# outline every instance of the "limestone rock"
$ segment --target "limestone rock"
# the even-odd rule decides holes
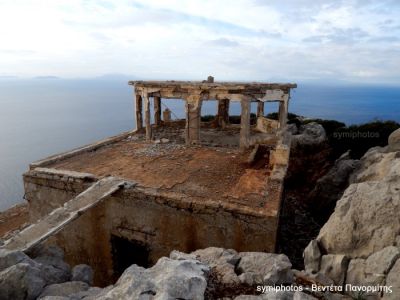
[[[359,165],[359,160],[350,159],[349,152],[345,152],[340,158],[336,160],[334,166],[329,170],[327,174],[320,178],[311,192],[309,196],[309,204],[315,216],[319,217],[322,221],[326,221],[329,216],[334,209],[337,201],[343,194],[344,190],[348,187],[350,175],[352,174]]]
[[[90,287],[88,290],[82,291],[79,292],[68,296],[74,300],[77,299],[84,299],[86,300],[95,299],[104,292],[104,289],[97,287]]]
[[[209,248],[197,250],[190,255],[194,255],[196,259],[214,269],[218,276],[221,283],[229,284],[236,283],[240,282],[239,278],[235,272],[235,265],[239,262],[240,258],[238,254],[235,250],[212,247]]]
[[[10,267],[19,263],[25,263],[33,266],[37,264],[36,263],[22,251],[14,251],[10,252],[3,249],[1,250],[0,251],[0,271],[4,270]]]
[[[196,260],[176,260],[163,257],[151,268],[147,269],[134,265],[126,269],[113,288],[103,296],[97,297],[98,300],[113,299],[150,299],[154,297],[157,299],[203,299],[205,290],[207,285],[207,276],[210,268]]]
[[[351,176],[350,181],[352,183],[357,183],[369,181],[375,181],[390,180],[397,181],[400,177],[400,154],[395,152],[391,152],[387,153],[384,148],[378,147],[374,147],[367,151],[367,153],[362,157],[360,161],[360,165],[356,172]]]
[[[349,263],[349,264],[346,277],[346,282],[347,284],[358,285],[362,285],[366,283],[365,264],[365,259],[352,259]]]
[[[72,281],[80,281],[85,282],[90,285],[94,284],[93,283],[93,272],[92,268],[88,265],[84,264],[79,264],[81,265],[76,265],[72,270]]]
[[[38,299],[45,298],[43,297],[50,296],[59,296],[66,297],[89,289],[89,285],[87,283],[78,281],[69,281],[71,282],[67,282],[58,284],[52,284],[46,287],[40,295]]]
[[[371,274],[379,274],[386,275],[400,256],[400,251],[397,247],[393,246],[389,246],[375,253],[368,257],[366,261],[366,267],[365,272]]]
[[[233,299],[236,300],[293,300],[294,298],[294,294],[293,292],[281,291],[270,291],[257,296],[251,295],[242,295],[235,298]],[[309,300],[309,298],[295,298],[298,300]],[[310,298],[313,299],[315,298]]]
[[[291,264],[287,256],[280,254],[276,254],[256,252],[242,252],[238,254],[241,258],[237,266],[237,272],[241,273],[239,276],[241,282],[251,285],[260,284],[270,285],[292,283],[293,281],[293,273],[291,269]]]
[[[304,263],[306,272],[313,273],[315,273],[319,271],[321,258],[321,253],[319,248],[318,243],[316,240],[312,240],[305,249],[303,255],[304,259]]]
[[[343,285],[344,283],[346,273],[349,261],[347,257],[344,255],[335,255],[330,254],[322,256],[320,272],[324,274],[330,278],[338,285]]]
[[[327,286],[330,285],[334,284],[333,280],[325,275],[325,274],[319,272],[315,273],[311,273],[304,271],[293,270],[293,271],[295,278],[302,280],[302,279],[306,278],[310,280],[314,281],[319,284]]]
[[[58,255],[56,256],[49,256],[45,255],[41,256],[35,258],[34,261],[41,264],[40,268],[43,272],[45,277],[48,284],[59,283],[65,282],[71,280],[71,269],[69,265],[64,261],[62,257]]]
[[[236,300],[315,300],[318,299],[314,297],[303,292],[296,291],[296,292],[281,291],[273,292],[275,291],[271,291],[257,296],[251,295],[242,295],[235,298],[233,299]]]
[[[296,124],[292,123],[293,124],[288,124],[286,127],[286,131],[292,134],[293,135],[297,134],[298,132],[298,128]]]
[[[400,259],[398,259],[392,268],[387,276],[386,281],[386,286],[392,286],[392,293],[386,293],[383,295],[383,299],[386,300],[396,300],[399,298],[400,292]]]
[[[39,299],[42,300],[76,300],[74,299],[69,298],[71,297],[58,296],[46,296],[42,298]]]
[[[26,263],[18,263],[0,272],[0,299],[27,300],[36,299],[42,291],[46,283],[42,277],[41,271],[36,267],[30,264]]]
[[[297,291],[296,291],[293,296],[293,300],[311,300],[318,299],[310,295],[303,292]]]
[[[64,251],[59,247],[55,245],[43,245],[31,251],[33,252],[32,253],[28,253],[30,257],[36,258],[37,257],[42,257],[40,256],[59,258],[57,259],[63,260],[64,258]]]
[[[380,181],[364,182],[350,185],[344,194],[342,198],[338,201],[334,212],[322,228],[317,238],[321,246],[329,253],[345,254],[350,257],[354,258],[361,257],[366,257],[377,251],[394,244],[396,236],[400,230],[400,218],[398,218],[398,207],[400,207],[400,177],[395,181]]]
[[[391,151],[400,151],[400,129],[398,129],[391,133],[388,139],[388,150]]]
[[[304,146],[304,145],[309,146],[317,144],[319,144],[326,141],[327,139],[326,133],[322,125],[319,124],[315,122],[313,122],[300,126],[299,130],[300,134],[294,135],[292,138],[292,145],[295,146],[301,145]]]

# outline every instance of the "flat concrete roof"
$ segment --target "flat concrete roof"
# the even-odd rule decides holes
[[[280,203],[266,203],[266,184],[270,171],[265,164],[250,166],[247,162],[249,152],[241,153],[238,149],[219,147],[187,147],[182,144],[171,143],[157,144],[145,141],[144,137],[139,140],[126,139],[90,152],[84,152],[49,165],[46,167],[62,170],[90,173],[98,177],[113,176],[136,182],[140,186],[158,189],[162,192],[174,192],[208,200],[221,201],[255,209],[266,211],[270,210],[273,216]]]

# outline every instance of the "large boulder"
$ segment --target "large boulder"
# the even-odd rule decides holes
[[[217,273],[218,279],[224,284],[235,284],[240,282],[239,278],[235,272],[235,265],[239,262],[240,258],[238,254],[235,250],[212,247],[209,248],[197,250],[191,253],[197,259],[201,262],[208,265],[212,269]]]
[[[321,257],[322,255],[317,241],[316,240],[312,240],[305,249],[303,253],[304,263],[305,267],[305,271],[312,274],[318,272],[320,268]]]
[[[87,291],[89,289],[89,285],[86,283],[78,281],[72,281],[70,282],[66,282],[58,284],[52,284],[46,287],[40,295],[38,299],[41,299],[47,296],[57,296],[66,297],[83,291]]]
[[[45,279],[42,277],[42,273],[40,269],[33,265],[28,263],[18,263],[0,272],[0,299],[27,300],[36,299],[42,291],[46,283]]]
[[[398,129],[391,133],[388,139],[388,151],[400,151],[400,129]]]
[[[302,146],[310,146],[318,144],[320,144],[326,141],[327,139],[326,133],[322,125],[319,124],[315,122],[314,122],[309,123],[304,125],[301,125],[299,129],[299,134],[293,135],[292,138],[292,143],[293,147]]]
[[[65,262],[61,256],[50,256],[48,255],[44,255],[34,258],[35,262],[40,264],[40,267],[43,272],[45,277],[48,284],[59,283],[65,282],[71,280],[71,269],[69,265]]]
[[[384,293],[383,298],[385,300],[397,300],[399,299],[400,291],[400,259],[398,259],[395,264],[390,271],[386,279],[386,286],[391,286],[392,288],[392,293]]]
[[[80,264],[75,266],[74,267],[72,270],[72,276],[71,280],[74,281],[80,281],[85,282],[90,285],[94,284],[93,283],[93,269],[88,265],[84,264]]]
[[[367,152],[361,159],[359,168],[351,175],[350,179],[350,183],[358,183],[370,181],[387,181],[389,180],[394,181],[399,180],[400,176],[400,153],[396,152],[391,152],[387,153],[384,148],[378,147],[374,147],[367,151]]]
[[[399,216],[400,198],[400,152],[388,152],[386,148],[376,147],[369,150],[360,161],[360,165],[350,178],[351,183],[344,193],[341,199],[337,202],[335,210],[327,222],[322,228],[313,246],[318,245],[321,252],[327,254],[322,256],[319,272],[323,273],[333,279],[338,284],[342,284],[345,277],[346,284],[366,286],[387,285],[392,282],[395,289],[397,278],[400,274],[398,264],[400,253],[399,244],[400,220]],[[310,245],[305,256],[306,269],[315,270],[320,254]],[[393,294],[384,296],[390,299],[398,299]],[[344,258],[339,261],[333,258]],[[351,259],[347,266],[347,258]],[[377,298],[376,292],[373,297]]]
[[[240,273],[239,278],[242,282],[251,285],[261,284],[266,285],[285,284],[293,282],[293,273],[291,269],[292,266],[287,256],[282,254],[276,254],[257,252],[239,252],[240,260],[236,268],[238,273]]]
[[[334,212],[328,221],[323,227],[320,232],[317,239],[325,250],[329,253],[338,254],[345,254],[350,257],[354,258],[361,257],[366,257],[377,251],[394,244],[397,235],[400,230],[400,218],[398,218],[398,207],[400,207],[400,199],[399,195],[400,185],[400,180],[395,182],[387,181],[376,181],[353,184],[346,190],[341,200],[339,200]]]
[[[310,207],[315,217],[324,222],[328,219],[330,215],[333,211],[337,202],[343,194],[344,190],[348,187],[350,175],[355,171],[359,164],[359,160],[355,160],[350,158],[349,152],[345,152],[340,158],[336,160],[334,166],[329,170],[327,174],[320,178],[317,182],[314,188],[309,195],[308,199]]]
[[[36,263],[22,251],[9,251],[2,249],[0,251],[0,271],[4,270],[10,267],[19,263],[25,263],[34,266],[36,265]]]
[[[346,274],[349,261],[347,257],[344,255],[335,255],[329,254],[327,255],[322,256],[321,263],[320,271],[323,275],[324,274],[334,281],[335,284],[340,286],[344,284]]]
[[[207,284],[207,277],[210,270],[209,267],[196,260],[191,259],[183,260],[179,260],[163,257],[151,268],[147,269],[134,265],[126,269],[113,288],[103,296],[97,297],[98,300],[113,299],[150,299],[154,297],[158,299],[203,299]]]

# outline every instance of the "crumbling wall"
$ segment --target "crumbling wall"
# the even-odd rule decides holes
[[[36,221],[62,205],[69,200],[73,198],[83,191],[87,189],[91,184],[97,180],[94,175],[69,171],[61,171],[53,169],[41,168],[37,168],[28,172],[23,175],[25,194],[25,198],[29,204],[29,215],[31,223]]]
[[[138,187],[130,187],[117,192],[112,196],[106,199],[100,204],[94,207],[49,239],[46,243],[59,245],[65,252],[65,259],[70,264],[86,263],[95,270],[95,283],[104,286],[115,280],[120,274],[115,273],[115,264],[111,239],[116,236],[133,242],[137,242],[146,246],[150,265],[154,264],[160,257],[168,255],[173,249],[188,252],[212,246],[231,248],[241,251],[256,251],[273,252],[275,247],[275,238],[277,227],[277,217],[253,213],[222,209],[218,205],[210,206],[200,202],[192,201],[183,195],[162,195],[153,190],[145,189]]]

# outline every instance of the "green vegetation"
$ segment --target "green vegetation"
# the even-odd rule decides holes
[[[288,116],[288,124],[297,124],[297,127],[313,122],[321,124],[324,128],[333,151],[332,155],[335,159],[348,150],[350,150],[351,157],[357,159],[363,156],[368,149],[378,146],[387,146],[388,136],[395,130],[400,128],[400,124],[394,121],[386,121],[376,120],[367,123],[356,125],[347,126],[343,123],[335,120],[313,119],[306,119],[295,114],[289,113]],[[279,114],[273,113],[266,116],[269,118],[277,119]]]

